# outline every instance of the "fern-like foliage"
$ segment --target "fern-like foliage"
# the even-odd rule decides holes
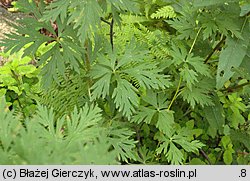
[[[139,31],[137,30],[135,35],[141,43],[146,44],[147,44],[153,56],[155,56],[157,59],[162,60],[166,59],[170,54],[170,37],[168,33],[163,31],[157,30],[150,30],[141,24],[139,26]]]
[[[83,107],[87,101],[88,102],[89,102],[88,91],[88,86],[86,83],[86,79],[85,74],[82,70],[81,74],[75,74],[71,72],[73,71],[67,70],[65,76],[66,74],[66,79],[60,76],[59,79],[59,84],[55,83],[52,84],[49,89],[43,90],[40,94],[36,99],[39,102],[43,105],[48,107],[52,107],[53,108],[55,113],[56,113],[56,117],[61,117],[68,114],[73,111],[75,106],[79,108]]]
[[[166,6],[162,7],[156,11],[156,12],[151,15],[151,18],[157,19],[164,18],[164,19],[169,18],[173,18],[177,15],[176,14],[172,6]]]
[[[150,29],[143,24],[148,21],[147,20],[146,18],[142,16],[126,15],[121,15],[123,25],[122,28],[122,32],[119,28],[115,28],[115,38],[114,42],[116,46],[123,47],[125,47],[128,40],[129,41],[135,37],[138,42],[147,46],[150,51],[150,53],[158,59],[162,60],[169,56],[170,50],[170,37],[168,33],[160,30],[159,29],[153,30],[155,29]]]

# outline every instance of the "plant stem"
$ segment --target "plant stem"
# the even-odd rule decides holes
[[[233,91],[244,87],[245,86],[250,85],[250,82],[247,82],[245,83],[234,86],[233,86],[220,90],[224,92],[224,91],[231,92],[235,92]]]
[[[114,19],[112,18],[111,22],[109,22],[102,17],[101,16],[101,21],[102,21],[109,25],[110,27],[110,34],[109,32],[110,38],[110,42],[112,50],[114,49],[114,45],[113,41],[114,31],[113,32],[114,26]]]
[[[176,99],[178,97],[179,89],[180,91],[180,86],[182,81],[182,77],[180,75],[180,77],[177,89],[176,90],[175,94],[170,103],[168,107],[168,109],[169,111],[173,103]],[[202,28],[200,27],[193,42],[189,51],[188,54],[192,54],[191,53],[197,40]],[[187,59],[187,56],[184,58]]]
[[[188,54],[192,54],[191,53],[197,40],[199,35],[202,28],[200,27],[193,42],[191,47],[188,53]]]
[[[182,78],[180,75],[180,77],[177,89],[176,90],[175,94],[170,103],[168,107],[168,109],[169,111],[173,103],[176,99],[179,92],[181,83],[182,82]]]
[[[210,58],[211,58],[215,51],[219,49],[224,42],[226,38],[226,36],[223,36],[219,43],[217,44],[209,54],[204,61],[205,64],[207,64]]]
[[[206,153],[201,149],[199,150],[203,157],[208,161],[209,165],[211,165],[211,161]]]

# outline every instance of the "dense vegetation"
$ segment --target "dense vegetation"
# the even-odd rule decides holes
[[[179,164],[250,164],[250,23],[249,19],[250,5],[249,0],[93,0],[80,0],[76,1],[64,0],[47,1],[19,0],[14,3],[14,10],[29,14],[19,21],[19,25],[13,24],[17,32],[7,34],[1,45],[5,47],[5,52],[0,56],[8,57],[9,61],[0,67],[0,94],[2,98],[0,106],[0,164]]]

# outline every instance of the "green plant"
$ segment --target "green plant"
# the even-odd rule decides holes
[[[22,51],[19,52],[10,56],[9,53],[1,53],[1,56],[8,57],[8,62],[3,65],[5,66],[0,67],[0,96],[5,95],[7,102],[8,106],[10,106],[15,110],[17,114],[20,113],[22,117],[27,117],[31,115],[35,112],[36,108],[36,103],[35,98],[39,91],[39,76],[38,78],[39,70],[32,64],[32,60],[30,57],[26,57],[22,58]]]
[[[38,104],[38,109],[36,115],[31,119],[26,119],[23,126],[18,119],[14,117],[12,112],[10,112],[5,109],[5,104],[2,98],[0,110],[0,137],[1,141],[0,148],[0,153],[3,157],[0,162],[2,164],[112,164],[117,163],[116,159],[116,155],[114,151],[110,151],[109,148],[111,146],[105,133],[105,129],[100,126],[101,118],[100,109],[95,106],[91,106],[85,105],[79,112],[75,109],[70,116],[55,120],[54,117],[54,113],[52,109],[48,109]],[[101,155],[107,155],[104,157]]]
[[[86,105],[98,105],[98,113],[93,112],[93,117],[102,115],[102,123],[95,128],[106,130],[104,137],[109,145],[108,150],[113,150],[119,161],[128,163],[159,164],[249,164],[250,122],[249,86],[250,40],[249,2],[244,0],[219,1],[199,0],[145,0],[141,1],[133,0],[104,0],[100,1],[86,0],[75,1],[61,0],[54,1],[46,6],[42,0],[37,5],[34,1],[20,0],[17,3],[19,10],[33,15],[28,18],[22,19],[16,33],[7,34],[7,39],[2,43],[11,54],[19,51],[23,48],[24,56],[35,57],[41,70],[41,96],[37,100],[45,106],[55,108],[55,127],[63,118],[73,118],[72,114],[76,115],[78,110],[87,110]],[[90,130],[85,136],[98,134],[98,130]],[[51,114],[44,112],[44,116]],[[87,115],[83,114],[83,120]]]

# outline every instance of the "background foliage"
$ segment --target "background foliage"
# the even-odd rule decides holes
[[[1,164],[170,164],[250,164],[250,23],[249,19],[250,5],[249,0],[220,0],[216,1],[202,0],[94,0],[85,0],[73,1],[65,0],[45,1],[19,0],[13,4],[15,8],[30,15],[20,20],[21,26],[12,25],[17,29],[15,33],[6,34],[7,38],[0,44],[6,48],[2,56],[8,56],[12,60],[0,68],[0,95],[4,96],[0,111],[0,146]]]

